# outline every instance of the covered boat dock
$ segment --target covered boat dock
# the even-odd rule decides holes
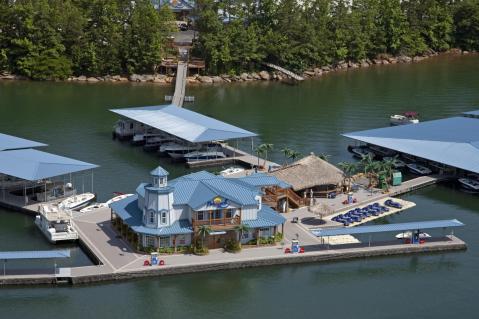
[[[84,191],[87,184],[93,193],[93,170],[97,165],[92,164],[30,148],[29,147],[46,146],[44,144],[1,134],[0,139],[0,204],[8,208],[32,211],[36,211],[36,203],[54,201],[75,194],[77,189]],[[88,177],[84,172],[79,176],[73,176],[73,173],[89,171]]]
[[[210,166],[223,165],[238,161],[248,166],[254,166],[259,162],[258,158],[238,149],[238,141],[247,138],[251,139],[251,152],[254,148],[253,139],[257,134],[218,120],[187,109],[180,108],[172,104],[166,105],[113,109],[109,110],[121,116],[115,128],[114,137],[121,139],[130,139],[136,135],[147,134],[152,132],[163,133],[166,137],[166,141],[169,137],[172,139],[188,145],[215,143],[219,146],[217,150],[224,153],[225,157],[195,160],[187,163],[190,167]],[[236,148],[222,142],[230,140],[236,140]],[[276,163],[266,162],[266,166],[276,166]]]
[[[57,270],[56,259],[70,258],[70,250],[66,249],[62,250],[58,250],[38,251],[14,251],[0,252],[0,260],[3,260],[3,277],[7,276],[7,261],[27,260],[50,259],[54,259],[54,270],[53,274],[57,276]]]
[[[479,111],[473,111],[461,116],[429,121],[413,124],[346,133],[343,136],[365,143],[382,147],[403,154],[414,161],[423,162],[430,165],[437,173],[445,175],[464,175],[470,173],[479,173]]]
[[[462,227],[465,225],[456,219],[452,219],[450,220],[444,220],[424,221],[377,225],[372,225],[352,227],[324,228],[312,229],[311,233],[316,236],[321,238],[334,236],[349,235],[368,234],[369,236],[368,246],[371,246],[372,234],[377,233],[393,232],[404,233],[410,232],[412,234],[411,243],[416,244],[422,243],[419,240],[419,235],[423,230],[442,229],[443,231],[449,228]],[[439,238],[435,238],[435,240],[444,241],[451,240],[454,231],[451,231],[450,237],[444,234]]]

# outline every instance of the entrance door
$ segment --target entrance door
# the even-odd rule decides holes
[[[208,238],[208,248],[211,249],[223,248],[225,244],[225,235],[209,235]]]

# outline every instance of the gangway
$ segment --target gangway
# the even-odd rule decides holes
[[[276,70],[298,81],[303,81],[304,79],[303,77],[295,73],[277,65],[270,63],[263,63],[263,65],[264,65],[271,68]]]

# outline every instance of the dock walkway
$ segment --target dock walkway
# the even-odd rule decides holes
[[[264,65],[271,68],[276,70],[298,81],[303,81],[304,79],[303,77],[295,73],[277,65],[270,63],[263,63],[263,65]]]
[[[260,158],[256,156],[241,150],[228,145],[223,146],[223,151],[227,157],[223,158],[204,160],[189,162],[187,163],[188,167],[192,168],[205,167],[220,166],[229,165],[237,163],[243,166],[248,167],[254,167],[258,165],[264,167],[264,169],[268,169],[270,167],[276,167],[281,166],[274,162]]]
[[[175,89],[174,94],[172,98],[172,104],[173,104],[179,107],[182,107],[185,99],[186,83],[187,77],[187,72],[188,66],[187,62],[182,61],[178,61],[177,71],[176,74]]]

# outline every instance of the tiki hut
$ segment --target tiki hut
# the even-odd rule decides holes
[[[299,160],[289,165],[280,168],[269,173],[270,174],[291,185],[293,190],[299,195],[303,197],[324,197],[334,192],[340,192],[341,190],[344,177],[343,173],[340,169],[326,161],[311,153],[312,154]]]

